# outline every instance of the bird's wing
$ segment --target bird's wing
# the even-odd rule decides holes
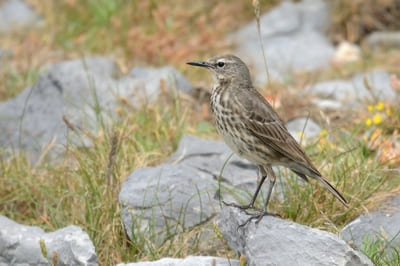
[[[248,90],[239,92],[245,94],[235,99],[241,99],[240,101],[236,100],[236,104],[242,109],[244,117],[243,122],[263,143],[273,150],[284,156],[296,165],[301,167],[294,167],[293,171],[301,177],[307,180],[306,175],[310,176],[316,179],[321,183],[347,207],[347,202],[344,198],[328,181],[324,179],[297,142],[290,134],[287,130],[282,121],[272,107],[253,87]]]
[[[237,94],[243,93],[237,97],[235,102],[241,110],[244,117],[242,120],[245,125],[267,146],[271,149],[287,158],[292,164],[291,170],[304,179],[307,180],[306,175],[313,177],[321,183],[347,207],[347,202],[343,196],[326,180],[322,176],[312,163],[301,147],[297,142],[290,134],[287,130],[282,121],[272,107],[253,87],[248,90],[243,90]]]
[[[244,116],[243,122],[263,143],[276,152],[282,155],[291,161],[296,162],[301,164],[316,174],[320,175],[318,171],[304,152],[301,147],[288,131],[284,125],[283,121],[279,117],[272,107],[256,89],[252,88],[251,89],[239,91],[239,94],[246,94],[244,95],[237,95],[240,101],[236,101]]]

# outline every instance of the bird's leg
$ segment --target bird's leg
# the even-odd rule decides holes
[[[266,200],[264,204],[264,209],[263,207],[264,212],[267,212],[267,208],[273,188],[275,184],[276,178],[272,170],[272,174],[270,178],[270,182],[267,196]]]
[[[255,192],[249,204],[245,205],[241,205],[234,203],[227,203],[223,202],[226,206],[230,206],[238,208],[242,210],[246,210],[251,208],[254,209],[256,209],[255,208],[254,204],[260,190],[262,185],[267,177],[267,175],[263,175],[265,176],[262,176],[261,180],[257,187]]]
[[[234,203],[227,203],[223,201],[223,203],[227,206],[235,207],[240,209],[243,210],[252,209],[256,209],[254,205],[255,202],[261,188],[263,184],[267,177],[267,173],[263,170],[261,166],[259,166],[259,172],[261,175],[261,179],[258,185],[254,194],[253,195],[251,200],[249,204],[245,205],[241,205]]]
[[[268,215],[275,216],[279,216],[278,214],[270,213],[267,211],[267,207],[271,196],[274,185],[275,185],[276,177],[274,173],[272,168],[269,166],[270,167],[265,167],[268,174],[270,178],[269,179],[269,187],[267,196],[266,200],[264,204],[263,210],[258,210],[254,213],[251,213],[246,211],[246,214],[250,215],[250,219],[249,217],[243,224],[239,225],[238,229],[245,226],[250,222],[253,220],[256,220],[256,223],[259,223],[263,217]]]

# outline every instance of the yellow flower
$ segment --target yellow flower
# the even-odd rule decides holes
[[[375,108],[371,105],[368,105],[367,108],[369,112],[372,112],[374,109]]]
[[[377,115],[374,115],[373,119],[373,123],[376,125],[380,124],[382,122],[382,118],[379,114],[375,114]]]
[[[386,110],[386,114],[389,116],[393,115],[392,114],[392,109],[389,107],[387,107]]]
[[[384,102],[380,101],[375,105],[375,109],[379,111],[385,110],[384,109],[385,106]]]
[[[320,137],[322,137],[322,138],[326,136],[327,136],[328,132],[326,129],[322,129],[320,133]]]
[[[368,120],[367,118],[365,122],[366,126],[371,126],[372,122],[372,121],[369,117]]]
[[[304,138],[304,136],[303,132],[297,132],[297,134],[300,138]]]

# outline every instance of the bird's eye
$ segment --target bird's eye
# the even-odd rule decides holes
[[[217,63],[217,66],[220,68],[224,67],[225,63],[221,61]]]

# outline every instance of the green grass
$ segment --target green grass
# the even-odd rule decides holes
[[[391,243],[392,242],[381,235],[377,234],[373,237],[368,236],[364,237],[362,244],[361,251],[368,256],[375,265],[400,265],[400,244],[398,243],[394,245]]]
[[[5,65],[0,70],[0,81],[4,81],[2,83],[3,88],[0,91],[0,99],[3,99],[15,97],[19,92],[23,90],[27,84],[34,84],[37,80],[39,76],[39,70],[36,68],[30,68],[22,71],[16,68]]]
[[[82,131],[69,132],[78,136],[92,139],[93,146],[87,148],[68,146],[67,156],[64,161],[56,165],[48,165],[44,162],[38,165],[31,165],[27,159],[22,156],[3,158],[1,162],[0,197],[0,210],[1,214],[20,222],[27,224],[38,225],[47,230],[55,230],[71,224],[82,226],[94,243],[99,257],[99,261],[108,264],[112,264],[123,257],[135,259],[135,254],[131,253],[129,248],[130,244],[121,225],[120,216],[120,207],[118,203],[118,195],[121,183],[126,176],[134,169],[158,163],[174,150],[185,129],[185,111],[175,104],[166,107],[164,103],[159,102],[151,107],[144,107],[140,110],[134,112],[127,106],[123,106],[121,120],[116,122],[108,128],[103,128],[99,138]]]
[[[285,168],[279,168],[278,174],[282,187],[282,198],[278,197],[278,192],[273,193],[273,197],[270,206],[272,212],[280,214],[283,218],[307,225],[336,233],[350,221],[357,217],[369,204],[368,199],[373,195],[396,188],[400,185],[400,181],[393,177],[384,165],[378,163],[375,158],[375,154],[365,152],[365,142],[360,140],[356,132],[344,132],[340,131],[329,133],[329,138],[320,138],[314,142],[307,145],[307,152],[329,182],[340,191],[349,202],[349,208],[344,207],[330,192],[313,179],[306,183]],[[230,191],[243,205],[250,201],[253,191]],[[264,201],[265,186],[256,204],[261,208]]]

